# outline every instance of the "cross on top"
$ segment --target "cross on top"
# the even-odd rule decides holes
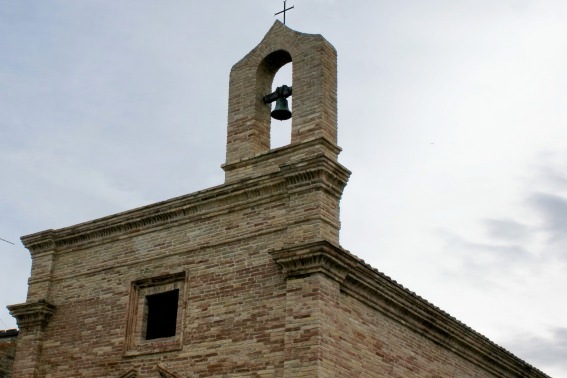
[[[289,7],[291,8],[286,8],[286,0],[284,0],[284,9],[281,11],[274,14],[274,16],[278,16],[276,15],[283,13],[283,22],[285,26],[286,20],[286,11],[290,10],[294,8],[294,6]]]

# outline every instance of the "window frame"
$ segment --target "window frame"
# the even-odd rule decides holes
[[[187,275],[184,271],[171,274],[137,280],[131,283],[128,307],[124,356],[131,356],[181,350],[183,346],[184,323],[187,292],[186,291],[186,286]],[[147,296],[163,293],[175,290],[179,290],[177,307],[177,313],[175,335],[168,337],[163,337],[146,340],[147,323],[148,313],[148,305]]]

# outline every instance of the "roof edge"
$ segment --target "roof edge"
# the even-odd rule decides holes
[[[537,378],[550,378],[549,376],[458,320],[366,263],[361,259],[341,247],[325,241],[284,248],[270,252],[287,277],[299,277],[321,272],[339,283],[342,291],[398,322],[492,373],[499,375],[512,373],[518,376]]]

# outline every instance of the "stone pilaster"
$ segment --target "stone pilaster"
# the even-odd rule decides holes
[[[339,244],[340,217],[340,200],[345,186],[349,177],[350,172],[340,164],[324,155],[318,155],[311,158],[281,166],[281,171],[286,180],[289,199],[287,214],[287,233],[286,244],[290,246],[320,241],[324,240],[337,245]]]
[[[39,377],[39,364],[41,356],[44,335],[47,325],[55,310],[55,306],[43,300],[38,301],[8,306],[11,315],[15,317],[20,331],[18,338],[15,362],[14,365],[13,378],[26,377]]]
[[[324,341],[326,331],[324,323],[324,315],[327,299],[338,293],[340,285],[347,275],[347,269],[337,256],[338,248],[327,242],[318,242],[286,248],[272,252],[275,261],[279,265],[286,280],[286,320],[284,377],[320,377],[325,376],[322,366],[324,356],[321,347]]]
[[[56,240],[57,238],[55,230],[48,230],[43,232],[25,236],[21,238],[23,244],[29,251],[32,258],[32,264],[31,275],[28,281],[27,303],[37,302],[43,300],[50,300],[51,294],[52,278],[52,274],[54,267],[56,252]]]

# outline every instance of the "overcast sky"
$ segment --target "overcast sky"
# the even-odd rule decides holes
[[[341,202],[343,247],[508,350],[554,377],[567,377],[567,6],[566,0],[411,0],[387,1],[289,0],[288,26],[301,32],[322,34],[338,50],[340,162],[353,172]],[[47,229],[63,227],[222,184],[225,152],[229,68],[257,45],[271,26],[283,4],[279,0],[204,1],[0,0],[0,237],[16,245],[0,241],[0,329],[17,326],[4,306],[25,301],[31,259],[18,237]],[[289,125],[276,124],[274,147],[289,142]],[[274,84],[290,84],[283,73]]]

